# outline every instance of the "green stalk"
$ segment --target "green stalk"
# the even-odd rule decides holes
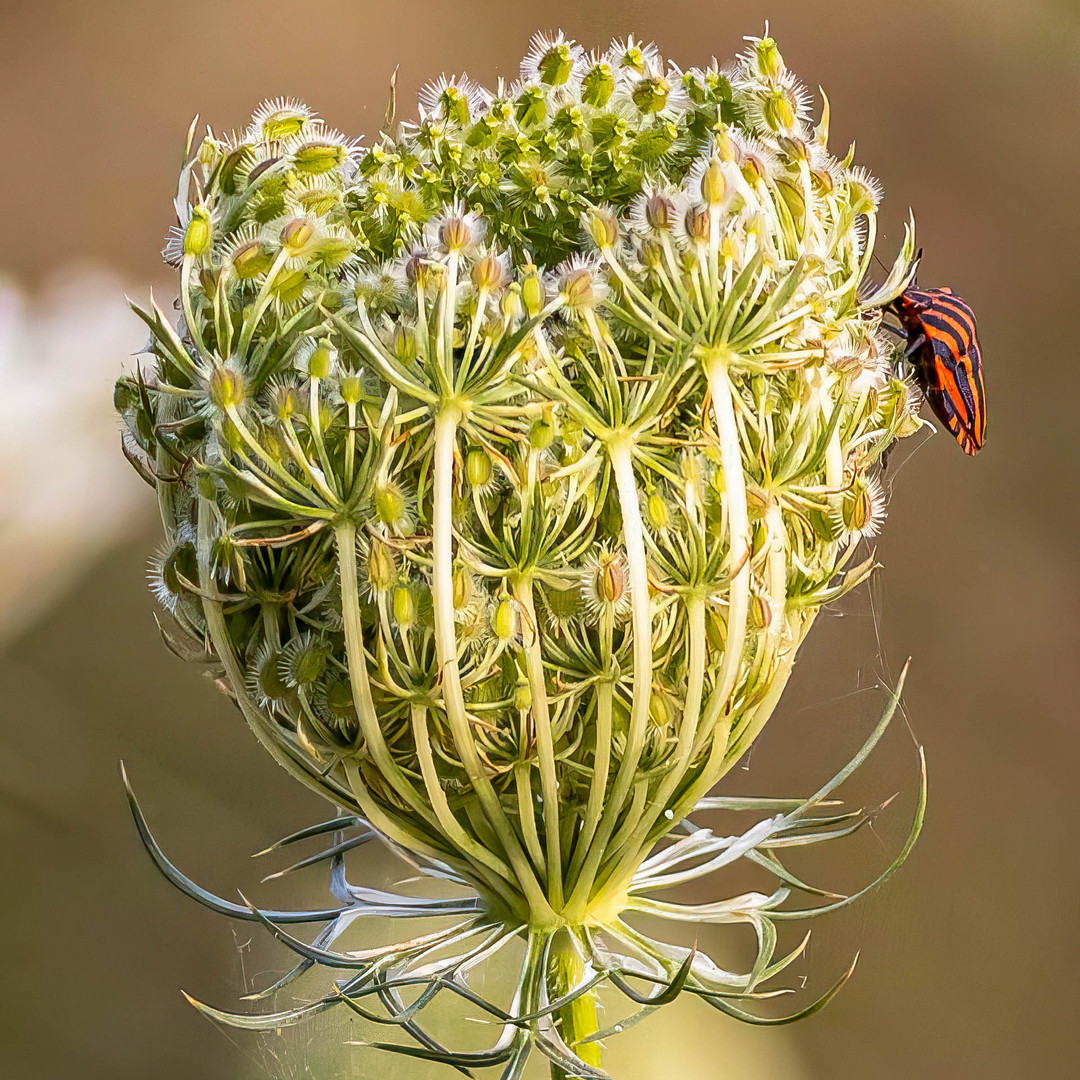
[[[456,409],[450,406],[439,412],[435,418],[433,496],[433,563],[432,586],[436,649],[441,676],[444,707],[456,751],[488,821],[498,837],[536,919],[554,922],[555,915],[529,863],[520,841],[514,833],[477,753],[466,713],[459,666],[453,604],[452,501],[454,447],[458,424]]]
[[[607,789],[611,758],[613,688],[610,676],[612,660],[613,614],[609,609],[601,613],[600,625],[601,657],[605,674],[603,679],[595,686],[596,717],[594,761],[593,770],[582,828],[576,843],[568,874],[568,881],[573,886],[589,850],[599,822]]]
[[[416,789],[392,756],[383,736],[372,696],[362,630],[356,562],[356,528],[353,522],[344,522],[335,528],[348,672],[355,707],[368,754],[395,793],[424,820],[432,825],[436,825],[436,815]]]
[[[412,704],[410,712],[414,742],[426,792],[439,824],[447,838],[466,855],[480,864],[487,867],[508,881],[514,882],[514,874],[501,858],[487,850],[467,833],[452,811],[435,768],[427,724],[427,709],[421,704]]]
[[[633,699],[626,748],[609,797],[602,813],[601,823],[569,902],[567,908],[580,918],[589,902],[597,871],[635,779],[648,725],[652,675],[652,624],[644,534],[630,441],[625,435],[610,443],[609,454],[621,508],[629,574],[633,644]]]
[[[556,1012],[555,1018],[561,1038],[576,1055],[587,1064],[599,1068],[603,1061],[599,1042],[580,1042],[599,1031],[596,991],[588,991]],[[556,934],[549,949],[546,975],[548,1000],[553,1001],[567,994],[581,983],[585,969],[584,961],[570,932],[564,930]],[[575,1075],[552,1063],[550,1072],[552,1080],[570,1080]]]
[[[548,892],[553,908],[557,911],[561,909],[563,902],[563,873],[559,826],[558,781],[540,635],[530,582],[520,581],[514,584],[514,595],[521,605],[528,624],[524,648],[531,701],[530,705],[538,751],[546,851]]]
[[[728,373],[729,358],[724,351],[714,350],[707,359],[706,369],[720,445],[722,471],[724,482],[724,501],[728,519],[730,568],[727,637],[719,676],[717,693],[722,706],[729,700],[734,689],[745,642],[750,593],[750,530],[746,497],[746,482],[733,400],[735,392]]]
[[[649,837],[654,826],[663,812],[667,809],[669,801],[685,777],[690,765],[693,742],[701,712],[706,651],[705,604],[702,596],[694,595],[687,600],[687,614],[689,645],[687,690],[673,764],[663,779],[652,799],[648,812],[644,814],[623,848],[624,854],[610,877],[615,889],[625,888],[651,845]]]
[[[328,777],[315,776],[281,746],[281,730],[266,719],[251,700],[246,690],[246,675],[229,637],[221,602],[208,598],[215,587],[210,574],[211,514],[212,504],[200,495],[198,513],[198,559],[200,588],[203,593],[202,606],[211,643],[235,693],[238,706],[254,735],[277,763],[308,789],[331,801],[348,799],[348,790]]]

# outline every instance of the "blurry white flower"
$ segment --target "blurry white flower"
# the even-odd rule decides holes
[[[58,597],[110,543],[131,530],[146,508],[140,485],[117,450],[119,435],[112,402],[112,386],[117,358],[134,353],[144,344],[144,333],[127,308],[120,283],[106,272],[84,271],[65,273],[32,297],[10,281],[0,281],[0,392],[3,402],[3,422],[0,426],[0,489],[4,494],[4,510],[0,524],[0,639],[11,634]]]

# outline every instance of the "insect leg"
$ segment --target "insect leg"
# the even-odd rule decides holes
[[[910,341],[904,352],[905,359],[910,359],[923,345],[927,343],[929,339],[925,333],[921,333],[916,339]]]

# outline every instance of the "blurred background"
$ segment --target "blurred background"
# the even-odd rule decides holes
[[[836,769],[869,728],[878,700],[857,690],[914,658],[906,699],[908,725],[928,751],[931,791],[927,827],[911,861],[880,893],[820,923],[801,974],[820,992],[859,949],[863,958],[851,983],[824,1013],[784,1031],[739,1028],[692,1002],[635,1029],[610,1059],[619,1080],[835,1080],[1076,1076],[1075,968],[1080,941],[1075,831],[1080,821],[1080,725],[1072,683],[1080,638],[1077,253],[1080,248],[1080,7],[1069,0],[866,0],[854,3],[599,0],[549,3],[326,0],[309,6],[276,0],[1,2],[0,113],[7,140],[0,178],[0,833],[0,1036],[5,1074],[17,1080],[248,1080],[268,1076],[417,1076],[417,1071],[363,1050],[335,1070],[305,1072],[297,1049],[227,1038],[183,1003],[178,987],[227,1008],[255,974],[287,963],[256,934],[204,912],[159,879],[133,833],[115,766],[123,755],[158,836],[178,863],[217,892],[284,900],[246,855],[319,815],[319,803],[287,782],[214,689],[160,645],[144,580],[145,557],[157,538],[151,497],[121,457],[110,384],[144,338],[123,297],[172,296],[173,280],[158,258],[190,119],[231,130],[264,96],[298,94],[340,129],[372,136],[384,113],[389,75],[399,63],[399,116],[427,78],[464,69],[484,83],[513,74],[534,30],[560,27],[590,48],[632,31],[686,66],[729,57],[768,19],[791,68],[830,93],[835,148],[858,136],[858,158],[886,183],[882,254],[891,261],[909,204],[917,211],[925,285],[951,284],[979,314],[990,402],[989,447],[972,462],[945,435],[929,439],[889,470],[893,493],[876,586],[812,634],[787,701],[730,789],[805,794]],[[855,795],[905,794],[877,831],[814,866],[816,882],[851,889],[885,864],[902,836],[916,770],[910,737],[895,729]],[[318,875],[295,881],[292,896],[320,897]]]

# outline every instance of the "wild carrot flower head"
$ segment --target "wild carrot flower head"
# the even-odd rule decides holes
[[[264,102],[239,137],[206,136],[183,171],[171,257],[181,268],[180,324],[154,305],[139,313],[153,333],[148,365],[119,382],[118,401],[143,474],[156,490],[167,539],[153,566],[154,588],[177,628],[211,659],[254,733],[286,771],[342,809],[330,824],[336,909],[313,945],[275,927],[278,938],[305,958],[354,970],[334,995],[266,1017],[274,1029],[338,1002],[362,1012],[375,991],[415,1037],[421,1008],[395,997],[411,977],[474,995],[463,972],[504,949],[521,972],[502,1034],[486,1057],[452,1053],[422,1034],[418,1054],[460,1065],[505,1064],[513,1077],[536,1048],[571,1076],[600,1077],[594,992],[603,985],[648,1010],[686,989],[731,1015],[798,954],[776,957],[776,925],[809,913],[786,903],[802,886],[775,854],[786,845],[840,835],[851,821],[816,809],[833,788],[791,803],[709,796],[765,726],[818,611],[868,576],[885,506],[880,474],[887,449],[918,428],[917,405],[880,336],[881,310],[911,281],[913,225],[884,285],[868,288],[881,186],[861,167],[828,151],[827,115],[814,127],[809,98],[770,37],[754,38],[731,67],[680,70],[632,36],[591,54],[559,33],[534,38],[515,85],[488,92],[459,76],[425,86],[416,120],[390,124],[372,147],[337,133],[295,100]],[[362,890],[345,881],[341,852],[374,832],[458,891],[451,900]],[[677,920],[750,923],[758,935],[758,957],[748,972],[725,972],[702,954],[655,942],[626,921],[636,913]],[[376,954],[338,954],[332,942],[358,914],[448,916],[452,927]],[[776,890],[690,907],[655,894],[746,857],[776,876]],[[690,822],[717,809],[746,810],[757,820],[734,838]]]

